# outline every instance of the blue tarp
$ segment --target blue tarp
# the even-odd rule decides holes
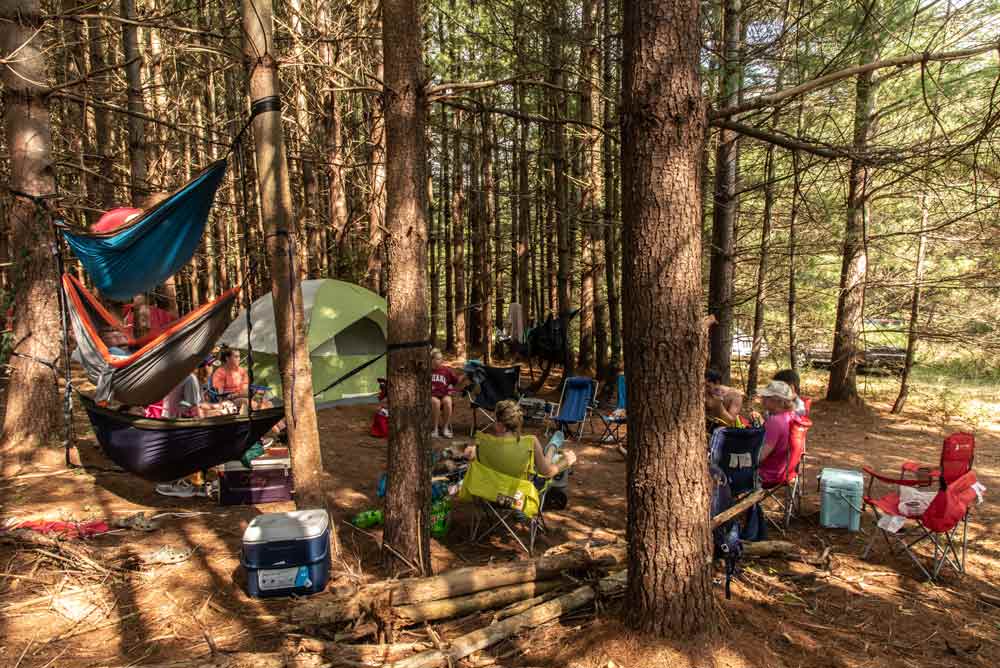
[[[63,226],[60,230],[103,296],[119,301],[127,301],[137,294],[148,292],[181,269],[192,257],[200,242],[216,192],[221,182],[227,165],[224,159],[210,165],[170,197],[121,228],[108,233],[94,233],[79,231]]]

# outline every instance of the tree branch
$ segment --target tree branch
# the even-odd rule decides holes
[[[956,51],[936,53],[921,53],[887,59],[843,69],[769,95],[764,95],[735,106],[709,111],[709,119],[712,120],[734,116],[750,111],[775,106],[788,99],[827,87],[841,80],[871,71],[892,67],[905,67],[932,61],[943,62],[968,58],[1000,48],[1000,42],[994,42],[989,44],[973,48]]]

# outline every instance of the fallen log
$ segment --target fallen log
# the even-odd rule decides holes
[[[558,579],[524,583],[500,587],[464,596],[395,607],[391,610],[393,614],[403,625],[424,621],[431,621],[460,616],[483,610],[487,610],[540,595],[559,587],[563,582]]]
[[[546,593],[542,595],[516,602],[496,612],[493,617],[493,622],[499,621],[521,613],[530,608],[557,597],[561,594],[557,589]]]
[[[584,606],[594,600],[598,592],[603,596],[616,594],[624,590],[626,583],[626,571],[619,571],[599,581],[596,587],[591,585],[582,586],[569,593],[490,626],[471,632],[453,640],[447,648],[431,650],[392,663],[390,668],[432,668],[459,660],[509,637],[526,628],[538,626]]]
[[[329,624],[355,619],[377,602],[400,606],[453,598],[509,585],[553,579],[564,571],[595,567],[610,568],[623,565],[626,560],[625,544],[610,545],[576,550],[568,553],[528,560],[509,562],[457,569],[437,576],[378,582],[363,586],[352,595],[331,600],[325,597],[312,599],[292,608],[290,615],[292,623],[308,625]]]
[[[420,642],[381,644],[347,644],[305,636],[296,636],[288,639],[285,645],[285,653],[289,656],[305,654],[318,654],[329,660],[336,662],[383,663],[400,657],[397,655],[422,651],[431,648],[430,643]]]
[[[761,558],[775,556],[799,556],[799,547],[791,542],[775,540],[776,541],[760,541],[744,543],[742,547],[742,553],[744,557],[755,558]]]
[[[739,515],[761,501],[770,494],[764,490],[757,490],[741,499],[728,509],[712,517],[712,529],[717,528],[723,524]]]

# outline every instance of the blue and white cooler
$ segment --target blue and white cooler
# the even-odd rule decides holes
[[[327,512],[321,508],[259,515],[252,520],[243,535],[241,563],[246,572],[248,594],[253,597],[305,596],[323,591],[328,583],[331,560],[330,555],[330,520]]]

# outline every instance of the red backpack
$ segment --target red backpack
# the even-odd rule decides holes
[[[378,438],[387,438],[389,433],[388,416],[388,410],[385,408],[380,408],[373,416],[372,423],[370,429],[370,436]]]

